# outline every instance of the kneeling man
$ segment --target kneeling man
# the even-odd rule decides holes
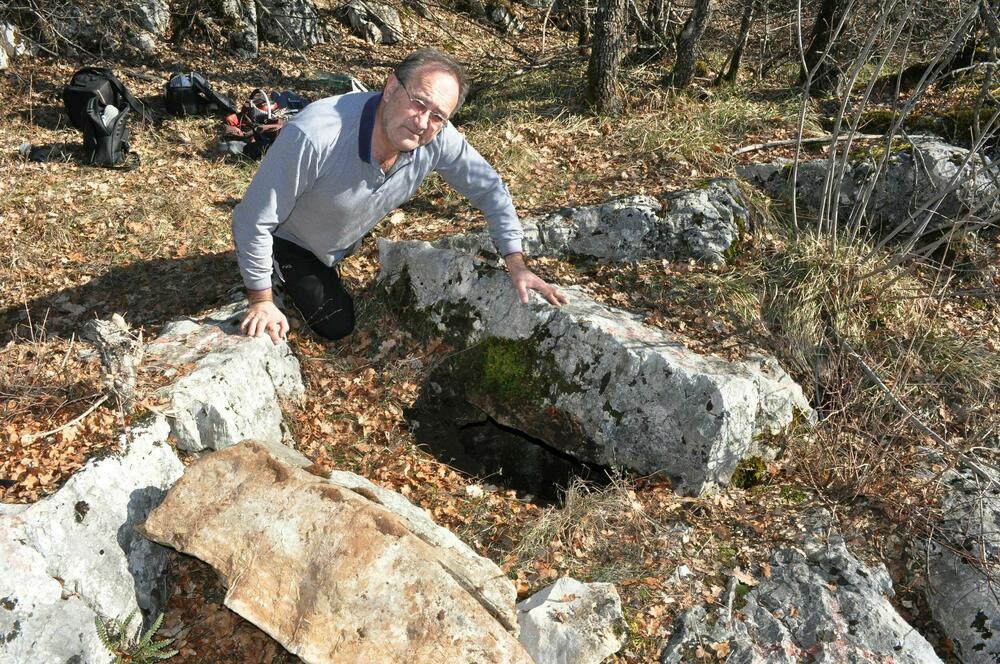
[[[308,105],[281,132],[263,160],[241,203],[234,209],[232,226],[238,261],[250,304],[241,329],[250,336],[269,334],[274,342],[288,334],[288,320],[272,301],[272,272],[283,284],[287,294],[314,333],[334,340],[350,334],[354,326],[354,302],[342,285],[335,265],[387,214],[413,196],[424,179],[434,170],[484,214],[496,249],[503,256],[514,288],[526,304],[529,289],[537,290],[555,307],[566,301],[563,295],[526,268],[521,251],[522,230],[508,191],[496,172],[448,121],[464,101],[468,88],[462,67],[446,54],[423,48],[406,57],[389,76],[381,93],[351,93],[321,100]]]

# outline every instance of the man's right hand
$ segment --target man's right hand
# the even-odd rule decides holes
[[[259,336],[266,333],[271,337],[273,344],[287,336],[289,325],[287,318],[277,307],[269,297],[253,302],[254,294],[259,296],[263,293],[251,293],[251,303],[241,324],[241,331],[250,336]],[[270,296],[270,288],[266,293]]]

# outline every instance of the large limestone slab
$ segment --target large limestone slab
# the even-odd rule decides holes
[[[678,618],[671,638],[661,654],[661,664],[677,664],[695,661],[698,645],[707,650],[709,643],[728,649],[728,662],[771,664],[794,664],[805,661],[834,664],[845,662],[893,662],[897,664],[933,664],[941,661],[927,641],[893,609],[889,599],[895,594],[885,566],[867,566],[849,552],[840,534],[834,529],[828,513],[819,512],[809,516],[804,524],[806,535],[800,547],[781,548],[771,556],[771,577],[763,578],[740,599],[734,583],[730,583],[726,596],[712,606],[697,606]]]
[[[942,521],[936,530],[934,539],[916,551],[919,568],[927,570],[927,600],[933,616],[953,643],[956,655],[967,664],[990,664],[1000,661],[1000,603],[996,590],[996,580],[1000,570],[1000,472],[979,464],[975,469],[969,466],[947,471],[941,478],[947,491],[942,504]]]
[[[163,574],[167,561],[167,551],[134,531],[182,472],[182,465],[166,441],[169,425],[160,417],[143,427],[130,430],[122,440],[124,452],[89,462],[55,494],[20,510],[5,510],[0,519],[0,560],[5,561],[0,573],[0,663],[66,661],[107,662],[111,658],[96,637],[94,616],[123,618],[139,607],[147,617],[158,613],[166,599]]]
[[[678,191],[665,195],[663,204],[655,198],[643,195],[623,197],[600,204],[561,209],[546,216],[525,218],[522,223],[524,231],[523,245],[527,254],[534,256],[586,256],[621,262],[655,258],[682,259],[694,258],[711,264],[724,263],[727,255],[738,242],[749,221],[748,205],[734,180],[716,178],[702,187]],[[490,250],[492,244],[487,231],[470,235],[454,236],[438,244],[467,251]]]
[[[981,222],[991,219],[1000,209],[996,166],[968,150],[928,137],[914,138],[913,142],[894,149],[887,157],[882,170],[878,166],[884,153],[870,158],[832,164],[838,175],[843,171],[843,177],[832,201],[838,208],[839,223],[844,228],[857,208],[863,207],[865,226],[911,235],[919,235],[946,227],[961,219],[970,222],[970,230],[977,230]],[[831,165],[826,159],[801,162],[796,169],[795,200],[805,212],[816,214],[824,204]],[[738,173],[776,198],[792,201],[792,163],[786,160],[767,164],[754,164],[741,167]]]
[[[274,447],[250,441],[206,456],[191,465],[143,527],[148,537],[205,560],[220,573],[228,587],[225,604],[264,630],[306,662],[402,662],[425,661],[486,662],[531,662],[516,640],[512,585],[495,565],[465,566],[467,556],[436,546],[407,522],[415,513],[402,518],[365,486],[352,488],[302,470],[300,458]],[[503,610],[494,603],[497,585],[506,583],[509,600]]]
[[[275,345],[268,336],[247,337],[238,330],[246,305],[245,301],[227,306],[199,318],[175,321],[165,326],[160,335],[146,347],[145,362],[166,373],[185,374],[159,393],[167,400],[172,433],[180,449],[191,451],[223,448],[250,437],[278,442],[283,438],[281,400],[299,401],[305,394],[299,364],[285,340]]]
[[[382,279],[420,316],[468,348],[445,362],[433,377],[430,389],[457,394],[504,425],[518,429],[584,461],[606,465],[623,466],[644,474],[662,471],[672,478],[678,491],[695,494],[728,481],[741,458],[757,450],[755,436],[779,431],[791,423],[796,410],[811,418],[813,414],[800,389],[771,358],[756,357],[737,363],[694,353],[662,330],[643,325],[637,316],[599,304],[577,287],[563,289],[570,302],[556,310],[535,295],[533,304],[521,305],[505,273],[478,262],[474,256],[423,242],[380,242]]]

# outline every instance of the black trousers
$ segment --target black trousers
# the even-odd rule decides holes
[[[306,324],[318,335],[328,339],[338,339],[346,336],[352,332],[355,322],[353,299],[343,287],[336,267],[327,267],[310,251],[284,239],[273,237],[273,252],[278,264],[285,291],[302,316]]]

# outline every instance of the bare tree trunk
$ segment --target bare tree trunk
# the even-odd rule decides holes
[[[693,77],[701,38],[710,19],[712,9],[710,0],[695,0],[693,8],[683,28],[677,41],[677,56],[672,74],[668,78],[668,85],[677,88],[687,87]]]
[[[578,5],[578,45],[582,47],[588,46],[591,41],[590,0],[579,0]]]
[[[618,72],[624,48],[625,23],[627,15],[627,7],[626,0],[600,0],[595,18],[592,48],[588,71],[588,96],[598,113],[616,115],[621,111],[621,103],[617,93]]]
[[[672,10],[672,0],[650,0],[647,6],[646,18],[647,24],[652,34],[652,39],[655,43],[664,44],[673,42],[673,36],[669,28],[670,18]]]
[[[742,17],[739,36],[726,70],[720,72],[715,81],[715,85],[721,85],[723,82],[731,84],[735,82],[737,78],[738,72],[749,35],[756,7],[757,0],[748,0]]]
[[[810,82],[810,90],[817,94],[836,94],[839,88],[841,72],[836,57],[836,45],[834,37],[835,28],[840,22],[847,0],[822,0],[820,7],[804,57],[804,65],[800,70],[799,85]],[[810,81],[810,72],[814,73]]]

